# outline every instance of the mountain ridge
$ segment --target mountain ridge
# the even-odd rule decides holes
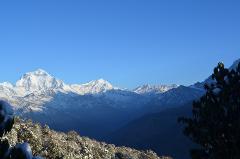
[[[160,111],[152,111],[152,113],[147,114],[140,117],[131,121],[122,127],[107,135],[106,140],[117,145],[125,145],[140,149],[150,148],[159,154],[171,154],[172,157],[178,159],[190,159],[189,150],[195,146],[197,146],[185,136],[182,132],[182,125],[177,122],[178,118],[182,116],[191,116],[192,112],[192,104],[191,100],[197,100],[198,94],[194,94],[197,95],[186,103],[182,103],[178,101],[179,106],[172,108],[167,109]],[[174,94],[181,98],[186,95],[189,96],[189,91],[180,91],[185,90],[192,88],[197,88],[194,90],[203,90],[204,85],[205,83],[209,84],[214,81],[210,77],[206,78],[203,82],[199,82],[194,85],[188,87],[180,86],[176,89],[173,89],[165,93],[167,94],[172,91],[178,92]],[[228,69],[235,69],[240,61],[240,59],[233,63]],[[170,98],[164,98],[170,100],[177,100],[171,96]],[[157,103],[164,102],[158,99]]]
[[[56,130],[65,131],[75,130],[84,135],[100,140],[102,140],[105,135],[113,131],[134,119],[148,113],[160,111],[169,107],[175,107],[179,103],[191,100],[201,95],[201,91],[191,88],[181,89],[181,86],[175,85],[159,85],[157,86],[149,85],[139,92],[134,90],[122,89],[114,86],[109,82],[103,79],[93,80],[84,84],[67,84],[39,68],[38,70],[26,73],[17,81],[15,85],[8,82],[2,83],[0,85],[0,98],[8,102],[12,105],[16,115],[39,122],[43,124],[47,124],[52,128]],[[182,92],[187,95],[181,96],[177,95]]]
[[[146,85],[133,90],[122,89],[114,86],[109,82],[102,79],[94,80],[84,84],[66,84],[62,81],[52,76],[42,69],[24,74],[16,86],[8,82],[2,83],[0,85],[0,98],[9,102],[13,107],[16,114],[24,118],[31,119],[42,124],[46,124],[55,130],[67,132],[67,131],[74,130],[86,136],[99,140],[104,140],[106,135],[117,130],[133,120],[147,114],[160,112],[169,108],[175,108],[190,102],[201,97],[204,92],[202,87],[176,85],[165,86],[167,85],[156,86]]]
[[[46,71],[42,69],[37,69],[37,70],[25,73],[19,80],[17,80],[15,84],[8,82],[4,82],[0,83],[0,98],[8,101],[17,109],[22,106],[22,108],[28,108],[32,111],[42,111],[42,105],[47,102],[49,102],[58,94],[67,94],[70,96],[81,96],[92,95],[97,97],[101,97],[108,98],[105,100],[113,101],[116,103],[120,101],[121,102],[125,103],[133,98],[133,97],[141,95],[141,96],[152,95],[156,94],[157,95],[178,87],[178,85],[146,85],[140,86],[133,90],[123,89],[114,86],[109,82],[101,78],[99,79],[90,81],[86,83],[80,84],[67,84],[63,81],[53,76]],[[27,102],[32,104],[26,104]]]
[[[42,69],[37,69],[37,70],[25,73],[19,80],[17,80],[15,84],[13,84],[7,81],[0,83],[0,86],[5,87],[11,89],[19,89],[19,90],[15,91],[21,95],[24,95],[29,94],[36,91],[40,91],[43,89],[57,89],[61,90],[61,89],[67,92],[70,91],[80,94],[91,94],[103,92],[109,90],[115,89],[126,90],[140,94],[151,93],[162,93],[174,88],[178,87],[180,85],[175,84],[167,85],[154,85],[146,84],[139,86],[134,89],[131,90],[117,87],[113,86],[109,81],[105,80],[102,78],[96,80],[92,80],[86,83],[78,84],[68,84],[64,83],[64,81],[57,78],[53,76],[46,71]],[[20,93],[17,91],[22,90],[26,91],[24,93]]]

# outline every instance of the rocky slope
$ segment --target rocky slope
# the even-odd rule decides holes
[[[107,144],[102,142],[98,142],[89,138],[80,136],[76,132],[72,131],[67,133],[63,133],[50,130],[48,126],[43,127],[30,121],[30,120],[25,121],[20,119],[21,118],[16,118],[14,126],[10,133],[5,136],[9,140],[10,144],[15,145],[16,143],[27,142],[29,143],[32,149],[34,155],[39,155],[45,158],[50,159],[170,159],[170,157],[161,157],[157,156],[154,152],[149,150],[147,151],[140,151],[126,147],[117,147],[111,144]]]

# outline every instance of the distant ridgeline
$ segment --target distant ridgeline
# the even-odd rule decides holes
[[[188,138],[183,135],[182,130],[182,126],[177,121],[180,116],[190,116],[192,113],[192,100],[184,104],[180,104],[176,107],[163,110],[159,112],[149,113],[131,121],[127,124],[110,134],[106,139],[108,141],[118,145],[124,145],[140,149],[144,149],[149,148],[153,150],[159,154],[169,154],[175,159],[190,159],[189,151],[194,145]],[[201,90],[206,82],[208,84],[214,82],[210,77],[203,82],[199,82],[189,87]],[[238,60],[228,69],[235,69],[240,61]],[[177,89],[173,89],[169,91],[182,92],[181,89],[187,89],[179,87]],[[170,98],[173,100],[175,98]]]
[[[43,124],[48,124],[52,129],[64,131],[74,130],[82,134],[93,138],[102,140],[110,133],[118,129],[134,119],[146,114],[158,112],[165,109],[178,106],[194,99],[202,95],[203,91],[199,88],[175,85],[158,85],[154,86],[148,85],[144,85],[132,90],[123,89],[113,86],[108,82],[102,79],[83,84],[67,84],[49,74],[44,70],[38,69],[38,70],[24,74],[14,85],[8,82],[0,83],[0,98],[5,100],[12,104],[16,114],[25,118],[29,118]]]
[[[140,86],[133,90],[122,89],[111,85],[108,81],[101,79],[82,84],[67,84],[60,80],[52,76],[43,70],[40,69],[33,72],[26,73],[14,85],[8,82],[0,83],[0,98],[10,103],[17,115],[41,123],[42,125],[47,124],[51,128],[55,130],[67,132],[71,130],[75,130],[82,135],[90,137],[101,141],[105,141],[119,145],[123,145],[132,146],[139,149],[151,149],[160,154],[168,154],[177,159],[187,158],[187,153],[188,149],[185,145],[190,143],[182,135],[176,120],[178,116],[182,116],[182,113],[189,114],[191,111],[191,102],[196,99],[202,96],[205,92],[203,88],[204,83],[212,81],[209,78],[203,82],[199,82],[190,86],[174,85],[159,85],[155,86],[147,85]],[[229,68],[233,69],[239,60]]]

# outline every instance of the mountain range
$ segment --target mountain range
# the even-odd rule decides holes
[[[138,145],[148,145],[148,142],[143,141],[139,144],[129,140],[124,143],[118,142],[122,135],[126,134],[134,136],[135,130],[133,134],[126,133],[125,127],[129,131],[135,128],[134,123],[138,123],[150,118],[149,116],[173,109],[179,110],[183,106],[202,96],[204,92],[203,86],[206,81],[187,86],[174,84],[170,85],[146,85],[140,86],[132,90],[124,89],[114,86],[109,82],[103,79],[94,80],[84,84],[67,84],[62,80],[58,79],[41,69],[35,71],[26,73],[14,84],[7,82],[0,83],[0,98],[9,102],[13,107],[15,113],[23,118],[29,118],[40,123],[48,125],[55,130],[66,131],[74,130],[85,136],[104,141],[114,142],[117,144],[124,144],[128,143],[141,149],[150,148],[155,148],[152,146],[148,147]],[[158,129],[151,129],[151,132],[160,131]],[[174,130],[175,126],[171,125],[174,129],[165,129],[170,131]],[[158,149],[157,153],[165,153]],[[234,68],[236,62],[229,68]],[[145,136],[152,134],[146,132]],[[120,134],[115,132],[125,132]],[[159,125],[155,122],[157,128]],[[168,153],[171,151],[164,151]]]
[[[0,83],[0,98],[7,101],[12,104],[16,113],[24,118],[30,118],[43,124],[47,124],[54,129],[64,131],[75,130],[84,135],[101,140],[109,133],[112,132],[130,121],[148,113],[162,110],[170,107],[174,107],[181,103],[192,100],[201,95],[203,91],[199,89],[184,86],[180,86],[175,84],[171,85],[144,85],[132,90],[122,89],[114,86],[107,81],[102,79],[94,80],[84,84],[67,84],[51,75],[42,69],[38,69],[38,70],[26,73],[14,84],[7,82]]]
[[[92,108],[97,106],[95,104],[85,100],[88,98],[93,98],[98,100],[98,104],[100,102],[106,101],[111,103],[111,107],[116,108],[124,108],[128,109],[127,105],[129,104],[140,107],[140,105],[143,105],[149,101],[149,99],[155,98],[157,100],[163,100],[168,99],[172,97],[179,92],[189,92],[192,90],[198,93],[199,89],[176,85],[177,84],[169,85],[146,85],[140,86],[135,89],[131,90],[123,89],[116,87],[107,81],[103,79],[94,80],[84,84],[66,84],[62,81],[52,76],[48,73],[42,69],[38,69],[38,70],[24,74],[14,85],[9,82],[0,83],[0,98],[4,99],[10,102],[14,106],[14,110],[20,110],[24,112],[45,112],[43,110],[53,106],[53,103],[51,101],[61,97],[61,98],[58,104],[55,100],[54,105],[59,105],[53,108],[59,109],[73,107],[73,104],[65,99],[80,97],[84,102],[74,103],[74,107],[85,108]],[[167,103],[172,104],[171,100],[166,100]],[[183,89],[192,89],[187,91]],[[175,102],[178,102],[183,99],[180,99]],[[81,98],[86,97],[84,100]],[[138,98],[138,100],[134,99]],[[51,103],[50,105],[47,103]]]
[[[161,111],[154,111],[156,112],[146,114],[138,118],[131,121],[125,125],[114,132],[110,134],[106,140],[111,142],[117,145],[131,146],[138,149],[143,149],[150,148],[156,152],[160,155],[169,154],[175,159],[190,159],[189,152],[190,149],[197,145],[191,142],[187,137],[183,135],[182,130],[183,128],[181,124],[177,122],[178,118],[184,116],[190,117],[191,115],[192,101],[186,102],[179,103],[179,105],[173,108],[169,108]],[[198,82],[188,87],[202,90],[205,84],[209,84],[214,82],[210,76],[202,82]],[[229,68],[229,70],[235,69],[240,62],[240,58],[232,64]],[[196,96],[195,100],[199,99]],[[183,93],[181,90],[179,94]]]

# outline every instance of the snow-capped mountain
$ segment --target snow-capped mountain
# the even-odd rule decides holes
[[[68,93],[68,92],[72,92],[83,95],[84,94],[91,94],[103,92],[113,89],[118,89],[114,87],[109,83],[109,82],[102,79],[88,82],[90,83],[80,84],[75,84],[69,85],[65,84],[62,80],[60,80],[52,76],[48,73],[42,69],[38,69],[38,70],[24,74],[14,85],[8,82],[6,82],[0,83],[0,87],[1,95],[7,94],[9,96],[16,96],[23,97],[33,93],[36,94],[43,94],[48,91],[53,91],[57,92],[58,91]]]
[[[144,85],[132,90],[121,89],[112,85],[112,84],[103,79],[94,80],[83,84],[67,84],[51,75],[42,69],[38,69],[38,70],[26,73],[14,84],[7,82],[0,83],[0,98],[9,101],[13,105],[16,112],[26,113],[29,112],[38,112],[49,113],[49,109],[59,110],[73,108],[82,109],[89,108],[93,109],[97,107],[100,108],[106,107],[116,109],[114,108],[134,109],[138,109],[154,101],[161,101],[164,105],[172,102],[170,100],[181,103],[185,100],[195,98],[195,95],[190,93],[188,96],[182,96],[182,98],[177,94],[181,94],[181,89],[178,91],[179,86],[175,84],[171,85]],[[192,92],[196,92],[194,88]],[[186,90],[184,90],[185,94]]]
[[[170,90],[171,89],[176,88],[179,86],[175,84],[169,85],[153,85],[145,84],[147,85],[140,86],[133,90],[135,93],[142,94],[157,94],[166,92]]]
[[[192,100],[200,96],[203,92],[203,84],[207,82],[213,81],[209,78],[203,82],[192,85],[188,87],[186,86],[180,86],[175,84],[169,85],[147,85],[140,86],[133,90],[122,89],[114,86],[109,82],[103,79],[94,80],[83,84],[67,84],[51,75],[42,69],[38,69],[38,70],[26,73],[14,84],[7,82],[0,83],[0,98],[8,101],[13,105],[15,110],[22,110],[23,112],[36,111],[42,111],[49,108],[60,109],[65,108],[70,108],[74,107],[79,109],[86,108],[105,107],[118,108],[122,108],[126,109],[131,108],[140,108],[148,104],[146,103],[158,103],[153,105],[168,107],[170,105],[175,105],[179,103],[184,104],[184,102]],[[240,59],[233,63],[230,69],[235,69],[240,60]]]
[[[240,59],[239,59],[235,61],[234,62],[230,67],[229,69],[232,70],[232,69],[236,69],[239,63],[240,63]]]
[[[65,83],[64,85],[63,81],[57,79],[48,74],[47,72],[41,69],[35,70],[37,71],[27,73],[22,76],[20,80],[17,81],[15,86],[14,88],[18,95],[23,96],[36,92],[43,92],[47,90],[64,90]]]
[[[204,89],[204,85],[207,84],[211,84],[213,81],[214,83],[214,81],[210,75],[209,77],[204,80],[205,81],[199,82],[198,82],[190,86],[190,87],[200,89]],[[235,70],[240,62],[240,59],[239,59],[235,61],[234,61],[232,65],[227,69],[231,70],[234,69]]]
[[[94,94],[102,92],[105,92],[109,90],[116,89],[117,89],[117,87],[113,87],[109,82],[103,79],[97,79],[99,80],[94,80],[84,84],[78,85],[80,84],[74,84],[70,85],[71,92],[72,91],[82,95],[85,94]]]
[[[53,128],[64,131],[73,130],[79,131],[83,134],[96,138],[100,136],[101,137],[108,132],[112,131],[118,127],[125,124],[129,121],[142,115],[147,113],[164,109],[175,106],[179,103],[190,102],[188,101],[199,97],[202,93],[202,91],[198,89],[188,87],[184,88],[177,85],[146,85],[138,87],[133,90],[122,89],[114,86],[108,81],[101,79],[95,80],[82,84],[67,84],[63,81],[51,75],[42,69],[38,69],[38,70],[26,73],[14,84],[7,82],[0,83],[0,99],[6,100],[12,105],[14,110],[17,114],[27,118],[30,118],[36,121],[50,125]]]
[[[7,82],[0,83],[0,98],[9,101],[13,105],[15,110],[20,109],[25,109],[25,111],[41,111],[46,107],[44,106],[60,94],[65,94],[59,100],[57,105],[61,105],[65,104],[66,106],[72,103],[66,103],[66,97],[70,98],[73,96],[78,96],[90,94],[98,94],[103,93],[110,90],[118,90],[118,88],[112,86],[109,82],[102,79],[91,81],[87,83],[83,84],[73,84],[69,85],[64,83],[63,81],[56,78],[51,75],[42,69],[38,69],[38,70],[31,72],[26,73],[14,84]]]

